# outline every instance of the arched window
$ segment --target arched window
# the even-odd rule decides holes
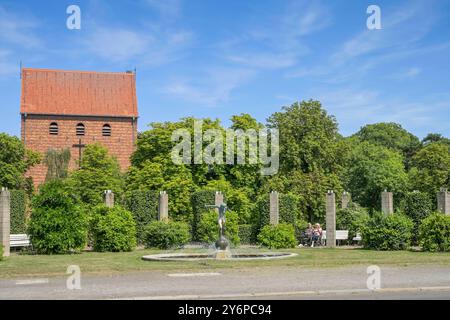
[[[85,134],[85,128],[84,124],[80,123],[78,125],[77,123],[76,130],[76,135],[79,136],[84,136]]]
[[[58,128],[58,124],[56,122],[52,122],[49,127],[49,134],[52,135],[58,135],[59,131]]]
[[[106,137],[107,137],[111,136],[112,132],[111,127],[109,124],[104,124],[102,130],[102,135]]]

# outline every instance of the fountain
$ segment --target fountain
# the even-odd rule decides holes
[[[219,215],[218,219],[219,233],[219,237],[215,243],[215,251],[213,254],[203,253],[182,253],[158,254],[143,256],[142,259],[148,261],[181,261],[179,260],[187,261],[210,260],[212,259],[217,260],[251,260],[260,259],[264,260],[271,259],[278,259],[292,257],[298,255],[294,253],[274,252],[252,253],[246,253],[232,254],[230,249],[229,242],[225,237],[226,223],[226,218],[225,214],[227,210],[227,206],[223,203],[220,205],[206,205],[207,208],[213,208],[218,209]]]

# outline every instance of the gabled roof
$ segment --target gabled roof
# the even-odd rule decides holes
[[[95,116],[130,117],[138,117],[135,73],[120,73],[73,71],[40,69],[22,68],[22,75],[21,113],[34,114],[76,115]]]

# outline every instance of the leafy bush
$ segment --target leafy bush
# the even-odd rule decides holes
[[[56,254],[82,250],[86,244],[88,227],[87,215],[77,199],[72,196],[73,194],[67,186],[65,182],[58,180],[54,180],[42,185],[38,194],[33,200],[33,210],[31,216],[29,227],[29,232],[33,247],[38,253],[47,254]]]
[[[139,244],[145,243],[145,230],[148,225],[152,222],[157,220],[158,214],[159,195],[157,191],[133,191],[126,201],[126,205],[128,210],[132,212],[136,224],[137,240]]]
[[[92,223],[93,247],[95,251],[103,252],[107,251],[111,252],[132,251],[136,246],[136,225],[131,213],[119,206],[114,206],[112,209],[102,205],[94,208],[94,215]]]
[[[370,217],[369,216],[365,209],[356,206],[352,206],[344,209],[339,209],[336,214],[336,230],[349,230],[349,239],[353,239],[357,233],[361,232],[363,228],[368,222]]]
[[[423,220],[420,226],[419,231],[419,242],[422,250],[435,252],[436,251],[450,251],[450,216],[447,216],[441,213],[434,213],[428,217]]]
[[[189,242],[190,240],[190,233],[189,226],[186,222],[163,221],[153,221],[146,227],[145,232],[145,243],[146,247],[164,249],[169,249],[175,247],[180,247]]]
[[[267,247],[273,249],[290,248],[295,247],[297,242],[295,236],[295,231],[293,226],[289,224],[282,223],[275,226],[273,225],[267,225],[262,228],[260,233],[258,236],[258,242]]]
[[[243,244],[250,244],[255,243],[254,239],[252,236],[252,225],[248,224],[246,225],[240,225],[238,226],[239,230],[239,233],[238,233],[240,241]]]
[[[3,247],[4,246],[0,245],[0,262],[3,258]]]
[[[26,233],[26,212],[27,196],[25,191],[21,190],[10,190],[11,202],[11,209],[10,226],[10,230],[11,234],[22,234]]]
[[[416,244],[418,243],[419,232],[419,228],[422,220],[428,216],[432,213],[433,204],[428,194],[423,192],[416,191],[410,192],[405,195],[401,205],[401,207],[405,214],[412,219],[414,223],[413,238],[413,243]]]
[[[365,248],[380,250],[402,250],[406,249],[410,246],[412,237],[413,223],[409,217],[401,214],[395,214],[386,216],[376,212],[373,217],[368,221],[367,225],[362,228],[362,243]]]
[[[209,243],[213,243],[218,239],[219,233],[218,219],[218,215],[216,211],[210,209],[209,212],[202,215],[198,224],[197,228],[197,232],[198,240],[204,242]],[[239,218],[236,212],[230,211],[226,212],[225,236],[231,243],[231,244],[236,246],[240,244],[239,233],[239,226],[238,228]]]

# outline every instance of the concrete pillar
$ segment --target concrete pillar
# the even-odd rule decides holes
[[[0,243],[3,247],[3,256],[10,256],[10,193],[6,188],[2,188],[0,195]]]
[[[348,208],[350,201],[351,198],[349,193],[345,191],[344,191],[342,195],[341,206],[342,209],[344,209]]]
[[[393,204],[393,193],[386,190],[381,194],[381,201],[382,201],[381,205],[382,211],[385,215],[389,215],[394,213]]]
[[[110,190],[108,190],[104,192],[104,199],[105,205],[109,208],[113,208],[114,206],[114,193]]]
[[[447,190],[446,188],[441,188],[437,195],[437,207],[438,211],[443,213],[447,215],[450,215],[450,194]]]
[[[169,205],[168,204],[168,193],[167,195],[166,191],[161,191],[159,195],[158,218],[159,221],[168,221],[169,217],[168,212]]]
[[[334,248],[336,245],[336,209],[335,198],[335,194],[332,190],[327,192],[326,199],[326,246],[329,248]]]
[[[279,221],[279,195],[277,191],[272,191],[270,194],[270,224],[273,225],[278,225]]]

